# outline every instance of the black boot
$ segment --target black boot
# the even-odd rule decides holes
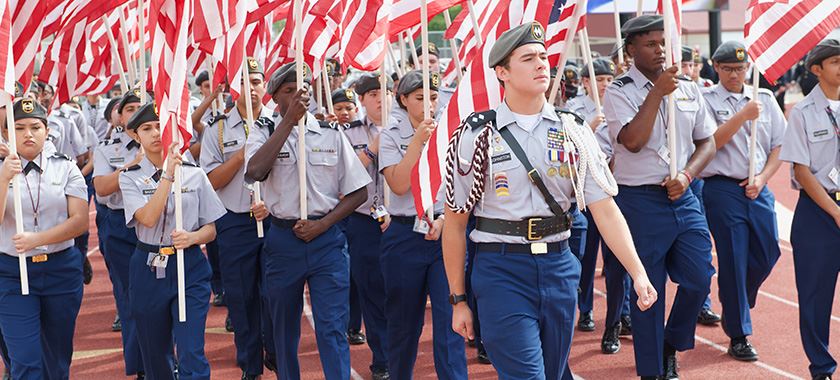
[[[728,350],[728,354],[736,360],[750,362],[758,360],[758,354],[754,348],[748,340],[746,336],[731,339],[730,345]]]
[[[583,331],[589,332],[595,330],[595,324],[593,318],[592,311],[584,313],[581,313],[579,319],[577,326],[578,330]]]
[[[602,353],[607,354],[614,354],[619,351],[621,346],[619,338],[619,335],[622,328],[622,322],[617,322],[612,326],[607,328],[604,333],[601,342],[601,347]]]

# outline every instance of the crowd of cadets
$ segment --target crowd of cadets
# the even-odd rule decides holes
[[[256,379],[268,369],[283,379],[300,379],[298,355],[305,286],[309,291],[317,343],[325,379],[350,378],[350,344],[367,344],[372,352],[372,379],[412,379],[428,298],[431,302],[435,371],[439,379],[467,379],[465,341],[477,348],[478,362],[495,366],[501,379],[572,378],[568,360],[573,330],[594,331],[593,284],[598,251],[603,257],[608,302],[600,349],[606,355],[620,352],[620,336],[633,335],[637,375],[645,379],[677,379],[677,352],[693,349],[696,323],[720,325],[731,340],[727,353],[736,360],[757,361],[750,314],[760,287],[780,256],[773,194],[766,185],[785,160],[792,163],[794,187],[800,191],[791,234],[800,307],[800,332],[813,379],[829,379],[837,365],[828,351],[829,321],[834,288],[840,261],[834,254],[840,241],[840,42],[826,39],[810,52],[803,65],[819,82],[786,118],[774,92],[745,85],[750,67],[743,44],[729,41],[717,48],[706,67],[695,50],[684,49],[681,67],[665,68],[663,18],[645,15],[626,22],[612,58],[592,58],[593,71],[565,66],[557,108],[545,101],[556,72],[548,68],[541,26],[527,23],[502,34],[487,59],[505,89],[505,100],[497,109],[471,114],[457,130],[447,154],[445,184],[430,214],[417,216],[409,177],[437,123],[424,115],[424,102],[439,112],[454,91],[441,83],[437,49],[432,44],[426,57],[419,48],[420,66],[428,57],[430,98],[423,98],[423,76],[418,69],[387,80],[383,91],[378,74],[365,74],[347,84],[337,61],[328,64],[332,92],[314,100],[312,71],[304,64],[304,88],[298,88],[296,66],[289,63],[267,77],[258,63],[248,58],[250,93],[224,102],[224,87],[212,88],[206,71],[194,80],[202,97],[191,114],[196,136],[185,154],[161,143],[161,128],[154,102],[142,104],[139,91],[73,100],[51,111],[54,89],[38,81],[28,92],[20,87],[14,110],[17,157],[1,144],[0,193],[0,319],[5,379],[68,379],[73,348],[73,334],[84,287],[93,275],[87,256],[88,205],[94,193],[100,252],[104,257],[118,312],[112,328],[122,334],[125,375],[143,379],[209,379],[211,370],[203,349],[208,305],[227,306],[226,328],[234,333],[236,363],[245,379]],[[187,322],[177,322],[177,266],[168,259],[179,249],[185,250]],[[666,96],[675,98],[678,152],[667,150]],[[712,238],[716,246],[722,318],[711,310]],[[175,229],[174,172],[180,167],[184,229]],[[17,256],[26,255],[31,295],[21,296]],[[754,184],[748,182],[751,128],[758,128]],[[18,173],[23,214],[14,216],[10,182]],[[666,280],[678,284],[671,313],[665,318]],[[305,157],[306,182],[297,182],[298,157]],[[300,119],[304,120],[306,153],[298,152]],[[300,215],[299,186],[307,192],[307,215]],[[671,154],[676,155],[678,175],[669,177]],[[14,217],[23,218],[24,233],[16,234]],[[711,68],[718,84],[698,75]],[[266,95],[277,105],[274,111],[262,105]],[[263,200],[254,199],[254,187],[261,186]]]

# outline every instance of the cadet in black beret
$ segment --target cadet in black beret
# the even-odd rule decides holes
[[[413,92],[423,87],[423,76],[421,70],[415,70],[406,74],[400,81],[397,90],[397,102],[403,109],[407,109],[402,100],[403,97],[407,97]],[[430,73],[430,90],[435,92],[431,94],[432,99],[436,100],[440,84],[440,76],[436,73]]]
[[[835,56],[840,55],[840,41],[833,39],[826,39],[821,42],[809,52],[806,58],[806,67],[810,70],[813,65],[822,65],[823,60]]]
[[[139,108],[132,116],[128,121],[126,125],[127,130],[135,131],[143,124],[149,122],[159,121],[159,117],[157,113],[157,108],[155,103],[147,103]]]
[[[42,121],[45,127],[48,126],[47,121],[47,113],[45,108],[33,100],[29,99],[23,99],[16,102],[13,107],[14,120],[21,120],[31,118],[37,119]]]
[[[370,91],[380,89],[380,77],[378,73],[373,74],[368,74],[364,75],[357,80],[354,89],[357,95],[361,96]],[[386,89],[391,89],[393,86],[393,82],[391,78],[387,78]]]
[[[271,76],[266,87],[267,94],[274,96],[276,91],[285,83],[292,82],[296,82],[296,62],[290,62],[277,69]],[[307,84],[311,84],[312,74],[311,68],[305,63],[303,65],[303,82]]]

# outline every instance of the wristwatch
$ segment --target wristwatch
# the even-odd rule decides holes
[[[461,302],[466,302],[467,298],[466,294],[460,294],[458,295],[454,294],[450,294],[449,296],[449,300],[450,304],[454,306]]]

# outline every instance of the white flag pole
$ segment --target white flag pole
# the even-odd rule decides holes
[[[141,104],[146,104],[147,102],[146,82],[145,41],[145,35],[146,23],[144,11],[145,7],[145,0],[138,0],[139,35],[140,53],[140,69],[138,73],[140,84],[140,96]]]
[[[128,83],[126,77],[126,71],[122,63],[122,60],[119,54],[119,51],[113,33],[112,27],[107,14],[103,18],[106,29],[106,33],[111,46],[112,60],[116,61],[119,73],[120,86],[122,93],[128,92]],[[121,10],[117,10],[118,13],[121,13]]]
[[[300,205],[300,220],[307,220],[308,216],[307,197],[306,155],[305,134],[306,130],[305,123],[306,115],[298,121],[298,144],[297,148],[298,158],[299,201]],[[296,85],[299,90],[304,87],[303,77],[304,73],[302,19],[302,0],[294,0],[295,38]]]
[[[462,68],[458,52],[456,43],[454,39],[449,39],[449,43],[453,61],[454,62],[458,80],[459,84],[463,80],[462,75]],[[446,27],[449,28],[451,24],[451,18],[449,12],[449,10],[445,10],[443,13]],[[472,0],[466,0],[469,2]]]
[[[132,85],[128,87],[136,85],[136,67],[131,57],[131,51],[128,38],[129,30],[121,30],[120,37],[122,41],[124,50],[125,58],[128,66],[126,72],[128,78],[128,82]],[[118,10],[119,21],[122,28],[125,28],[127,24],[123,10]],[[127,90],[123,90],[124,94]]]
[[[557,66],[558,68],[558,75],[556,75],[555,79],[551,86],[551,90],[549,96],[548,103],[552,105],[555,104],[556,96],[559,90],[562,77],[561,73],[570,53],[572,52],[572,48],[575,32],[578,28],[581,16],[584,14],[587,6],[587,0],[581,0],[575,8],[575,12],[574,19],[566,35],[563,48],[563,52]]]
[[[596,78],[590,44],[589,41],[587,28],[585,26],[579,33],[580,43],[586,57],[589,75],[590,90],[590,94],[596,106],[597,114],[601,116],[602,110],[600,96],[598,90],[598,86]]]
[[[245,98],[246,106],[246,122],[250,133],[255,133],[254,124],[253,103],[250,95],[251,91],[250,77],[248,65],[247,52],[245,52],[245,59],[242,64],[242,83],[243,83],[241,96]],[[260,187],[260,182],[254,182],[253,187],[253,193],[254,201],[258,203],[262,201]],[[257,220],[257,238],[263,238],[264,236],[263,223]],[[249,136],[246,136],[246,142],[247,140]]]
[[[613,12],[615,28],[616,42],[617,40],[620,47],[622,45],[620,18],[618,5],[618,1],[613,1],[614,12]],[[624,59],[623,48],[622,46],[617,53],[619,65],[623,66],[625,62]]]
[[[758,126],[755,121],[750,121],[750,135],[749,158],[749,175],[748,182],[751,186],[755,183],[756,167],[757,132]],[[754,101],[758,101],[759,80],[760,74],[758,66],[753,62],[753,72],[752,83],[753,89],[752,98]]]
[[[176,255],[177,267],[178,308],[179,322],[186,322],[185,280],[184,249],[177,249]],[[180,165],[175,168],[173,188],[175,207],[175,226],[176,230],[183,230],[182,183],[182,169]],[[180,142],[180,137],[179,128],[175,116],[169,114],[169,119],[172,137],[172,141]]]
[[[9,146],[10,155],[17,155],[16,136],[14,120],[12,94],[7,96],[3,96],[6,109],[6,123]],[[24,231],[22,208],[19,178],[22,174],[14,175],[11,183],[12,187],[16,233],[21,235]],[[25,253],[18,253],[21,288],[22,295],[29,295],[29,286],[27,264]]]
[[[669,94],[667,98],[667,140],[669,152],[669,171],[671,180],[676,179],[677,173],[677,143],[675,121],[675,103],[673,94]],[[673,41],[672,36],[674,15],[671,1],[667,0],[663,1],[664,7],[664,27],[665,41],[666,69],[674,65],[674,51],[672,46],[679,41]]]

